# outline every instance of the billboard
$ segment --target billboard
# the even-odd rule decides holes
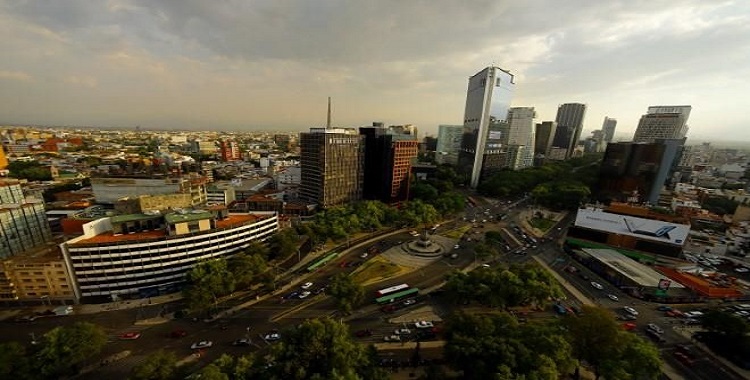
[[[579,209],[575,221],[575,226],[617,234],[632,236],[641,239],[673,244],[682,246],[688,237],[690,226],[624,215],[610,213],[595,209]]]

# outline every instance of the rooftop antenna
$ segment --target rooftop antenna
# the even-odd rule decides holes
[[[327,120],[326,129],[330,129],[331,127],[331,97],[328,97],[328,103],[327,116]]]

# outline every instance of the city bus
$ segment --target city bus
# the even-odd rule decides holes
[[[404,283],[379,290],[376,293],[376,297],[381,297],[400,291],[404,290],[409,288],[409,285]]]
[[[316,270],[337,257],[338,257],[339,253],[340,252],[333,252],[322,258],[317,260],[311,265],[307,267],[307,272],[312,272]]]
[[[395,302],[403,299],[412,297],[417,296],[419,292],[419,288],[411,288],[405,290],[394,293],[377,298],[376,298],[375,302],[378,304],[387,304]]]

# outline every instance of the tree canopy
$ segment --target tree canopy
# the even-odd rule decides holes
[[[365,298],[364,288],[359,284],[353,281],[353,278],[344,273],[339,273],[334,275],[325,292],[336,300],[337,308],[344,313],[347,314],[351,313],[352,309],[362,304]]]
[[[132,369],[130,379],[135,380],[168,380],[174,378],[176,374],[177,357],[174,353],[162,350],[159,350],[147,357],[145,361],[137,365]]]
[[[51,378],[69,375],[77,373],[80,366],[89,358],[99,353],[107,341],[106,335],[100,327],[87,322],[78,322],[70,326],[57,327],[44,334],[40,343],[41,347],[36,356],[36,367],[43,377]]]

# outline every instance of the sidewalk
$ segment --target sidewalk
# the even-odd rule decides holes
[[[541,266],[545,269],[570,293],[584,305],[591,306],[598,306],[591,299],[582,293],[574,286],[555,271],[542,259],[535,255],[531,257]]]

